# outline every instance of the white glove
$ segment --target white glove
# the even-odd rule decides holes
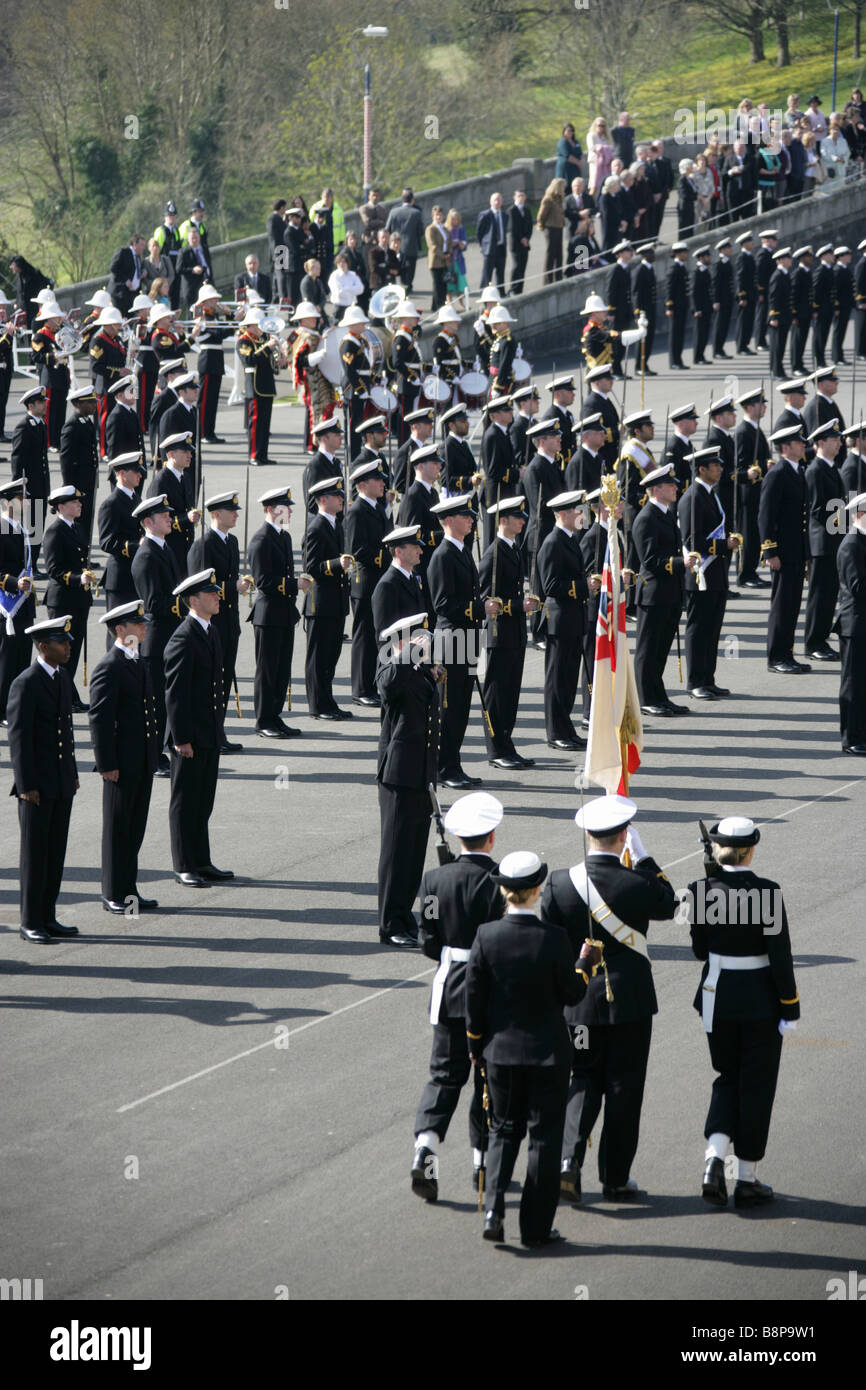
[[[782,1019],[779,1021],[778,1028],[779,1034],[783,1037],[788,1033],[796,1031],[797,1027],[797,1021],[790,1021]]]
[[[638,831],[632,822],[628,828],[626,841],[626,845],[631,857],[632,863],[636,863],[642,859],[649,857]]]

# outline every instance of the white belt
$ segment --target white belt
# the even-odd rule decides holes
[[[742,956],[720,955],[710,951],[708,974],[703,984],[702,1015],[703,1030],[709,1034],[712,1029],[717,984],[721,970],[743,971],[767,968],[770,964],[768,955]]]
[[[433,1025],[438,1024],[441,1002],[445,984],[452,961],[465,962],[469,960],[471,952],[467,949],[450,947],[446,945],[442,949],[440,957],[440,964],[433,981],[430,1010],[430,1020]]]

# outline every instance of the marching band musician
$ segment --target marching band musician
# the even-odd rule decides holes
[[[13,433],[11,457],[12,479],[23,478],[26,484],[26,497],[28,504],[28,521],[33,539],[31,543],[33,574],[38,578],[46,577],[37,569],[41,540],[44,532],[47,500],[51,487],[47,451],[47,441],[44,417],[47,403],[45,388],[37,385],[23,393],[18,401],[25,407],[25,414],[18,422]]]
[[[292,345],[292,361],[293,383],[298,391],[299,401],[305,408],[304,447],[308,453],[314,450],[313,428],[317,421],[325,419],[333,413],[336,401],[336,390],[321,371],[318,362],[322,337],[318,330],[319,312],[314,304],[309,301],[300,301],[292,317],[292,322],[299,325]]]
[[[116,399],[109,394],[109,388],[120,378],[126,374],[126,352],[119,340],[122,316],[119,310],[110,305],[101,311],[94,324],[98,331],[93,335],[89,349],[93,386],[97,396],[100,448],[100,458],[107,457],[106,432],[107,418],[114,406]]]
[[[173,321],[172,311],[169,307],[156,303],[151,309],[148,321],[148,326],[150,333],[150,344],[157,357],[160,369],[167,362],[192,351],[192,341],[186,333],[177,329]],[[197,335],[198,328],[198,324],[193,330],[193,336]]]
[[[91,589],[95,577],[88,567],[88,540],[80,522],[83,495],[71,484],[53,490],[48,499],[51,510],[58,518],[46,528],[42,551],[45,568],[49,581],[44,601],[50,618],[69,617],[73,648],[66,668],[72,684],[72,707],[74,713],[86,712],[87,707],[82,701],[75,685],[75,678],[86,630],[88,617],[93,601]]]
[[[6,442],[5,425],[7,404],[12,378],[14,357],[13,344],[15,329],[14,320],[8,320],[8,307],[11,302],[0,287],[0,442]]]
[[[303,545],[303,568],[313,579],[313,587],[305,593],[304,610],[307,639],[305,674],[308,709],[312,718],[339,721],[353,719],[352,712],[338,707],[332,691],[334,675],[341,650],[345,620],[349,606],[349,587],[347,572],[352,564],[352,557],[345,552],[341,514],[344,503],[343,481],[338,475],[310,485],[309,496],[317,508],[317,514],[309,519]]]
[[[59,449],[62,428],[65,420],[66,404],[70,382],[70,373],[66,358],[57,347],[56,334],[62,323],[62,313],[56,301],[48,300],[42,304],[35,321],[38,326],[31,336],[31,352],[34,365],[38,370],[38,380],[46,391],[46,412],[45,417],[47,444],[48,449]]]
[[[98,620],[106,626],[107,651],[94,670],[91,681],[89,719],[95,766],[102,778],[102,894],[104,911],[124,916],[133,901],[141,912],[157,909],[157,900],[142,897],[137,887],[138,857],[147,824],[153,778],[160,752],[150,668],[139,652],[149,622],[143,606],[138,599],[108,609]]]
[[[91,306],[91,313],[85,316],[81,322],[79,331],[81,332],[83,349],[89,352],[91,342],[98,329],[98,320],[103,309],[113,307],[111,297],[107,290],[101,290],[95,292],[91,299],[85,301],[85,306]]]
[[[383,502],[387,480],[387,464],[379,455],[356,460],[349,481],[357,490],[356,499],[348,509],[344,525],[345,546],[354,561],[350,578],[350,601],[353,618],[351,652],[351,676],[354,704],[379,707],[380,702],[375,685],[378,648],[372,608],[373,595],[387,563],[383,537],[391,528]],[[384,435],[385,417],[376,417],[382,427],[377,433]],[[378,434],[370,429],[371,421],[367,421],[365,435]]]
[[[199,382],[199,427],[202,440],[213,445],[226,442],[215,434],[216,420],[221,384],[225,371],[223,342],[235,332],[234,324],[217,317],[219,293],[212,285],[203,284],[198,293],[194,312],[198,315],[197,342],[200,349],[197,366]]]
[[[512,421],[512,409],[510,399],[506,396],[492,396],[485,405],[485,412],[488,422],[482,438],[481,467],[484,477],[484,501],[488,508],[504,495],[512,495],[519,482],[519,470],[515,461],[508,431]],[[485,548],[491,544],[494,532],[494,523],[488,511],[485,516],[483,537]]]
[[[276,390],[274,358],[275,340],[265,337],[261,325],[263,316],[258,308],[249,308],[241,321],[236,350],[244,366],[244,390],[246,405],[246,426],[248,438],[249,463],[253,465],[265,465],[273,461],[269,456],[271,416]],[[281,346],[281,365],[287,365],[285,348]]]
[[[618,335],[607,326],[608,306],[600,295],[595,294],[588,297],[581,315],[588,318],[581,335],[581,347],[586,365],[590,369],[603,365],[611,364],[613,360],[613,341]]]
[[[372,359],[364,336],[364,330],[370,320],[356,304],[348,309],[341,322],[341,327],[348,329],[340,344],[340,354],[343,365],[341,381],[343,400],[349,407],[349,426],[350,436],[346,443],[350,458],[359,452],[360,444],[357,427],[368,411],[373,377]]]
[[[220,607],[212,620],[220,635],[223,681],[223,712],[226,712],[235,678],[235,672],[240,635],[239,596],[247,594],[250,589],[249,578],[241,575],[238,539],[230,533],[237,524],[240,507],[237,493],[230,491],[213,496],[204,502],[210,517],[210,526],[207,533],[193,540],[187,559],[187,568],[194,573],[206,568],[212,569],[220,592]],[[224,739],[220,751],[224,754],[242,751],[243,745]]]
[[[514,367],[517,345],[511,334],[510,327],[516,321],[505,306],[498,305],[490,312],[489,321],[494,336],[490,351],[490,393],[500,397],[509,395],[515,386]]]
[[[141,528],[135,512],[146,468],[143,458],[139,453],[120,456],[109,462],[109,476],[114,485],[100,506],[98,516],[98,532],[100,545],[107,557],[104,575],[104,588],[107,611],[131,601],[138,596],[132,574],[132,560],[138,547],[141,535]]]
[[[500,303],[500,291],[490,284],[482,290],[480,296],[480,314],[473,324],[473,330],[476,341],[476,356],[480,365],[480,369],[485,375],[489,375],[490,357],[494,336],[489,320],[493,308]]]
[[[149,318],[152,302],[146,294],[138,294],[132,302],[128,324],[127,361],[129,368],[137,374],[138,398],[138,417],[143,434],[147,429],[159,371],[159,358],[151,343],[151,333]]]
[[[398,405],[392,426],[396,425],[396,432],[399,443],[403,445],[407,436],[407,417],[414,413],[420,392],[424,367],[417,341],[417,334],[421,316],[411,300],[403,299],[392,313],[391,318],[398,321],[400,326],[394,336],[391,347],[391,358],[395,392],[398,398]]]
[[[97,438],[95,426],[96,396],[91,386],[83,386],[71,391],[67,398],[74,409],[63,426],[60,438],[60,461],[62,482],[73,486],[84,496],[81,523],[90,548],[92,538],[94,515],[94,505],[99,483],[99,459]]]
[[[440,378],[452,388],[452,404],[456,404],[456,383],[463,371],[463,367],[458,336],[459,316],[452,306],[446,304],[439,309],[436,320],[440,328],[433,341],[432,350],[432,360]]]
[[[435,411],[432,406],[425,406],[409,413],[404,419],[404,426],[409,426],[409,435],[396,451],[393,458],[391,476],[391,487],[398,498],[402,498],[413,481],[409,460],[416,450],[429,443],[434,433]],[[444,421],[445,415],[439,418]]]
[[[731,815],[711,827],[709,834],[719,874],[687,886],[693,955],[705,963],[694,1003],[707,1034],[712,1066],[717,1073],[703,1133],[707,1142],[701,1197],[711,1205],[726,1206],[725,1159],[732,1142],[737,1162],[734,1207],[751,1208],[773,1201],[773,1188],[757,1180],[756,1166],[765,1153],[784,1035],[795,1030],[801,1012],[794,973],[788,921],[779,883],[757,876],[750,866],[761,834],[751,819]]]
[[[496,617],[485,617],[483,642],[488,655],[482,686],[489,723],[485,728],[488,763],[505,771],[534,767],[534,760],[523,757],[515,749],[512,736],[517,717],[527,641],[526,616],[535,612],[539,605],[537,596],[524,594],[524,551],[516,543],[527,522],[526,498],[513,496],[502,500],[493,508],[496,531],[494,541],[482,557],[479,568],[479,580],[482,599],[498,598],[503,606]]]
[[[284,739],[301,736],[301,730],[288,726],[281,718],[290,687],[295,627],[300,617],[296,603],[299,589],[305,592],[310,587],[308,578],[295,576],[291,537],[286,528],[291,518],[292,501],[290,489],[283,486],[266,492],[257,499],[264,510],[264,522],[248,543],[248,561],[255,585],[256,597],[247,621],[253,624],[255,652],[254,702],[257,734],[262,737]]]

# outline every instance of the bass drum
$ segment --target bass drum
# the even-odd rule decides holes
[[[392,391],[385,387],[376,385],[371,388],[370,397],[379,412],[388,416],[397,408],[397,397]]]
[[[333,386],[340,386],[342,378],[342,364],[340,354],[340,345],[345,332],[340,325],[335,325],[328,328],[323,335],[319,349],[323,354],[317,365],[324,378]]]
[[[471,371],[463,374],[459,379],[457,383],[459,399],[470,409],[482,409],[487,397],[488,379],[484,373]]]
[[[450,385],[441,378],[431,373],[423,378],[420,400],[421,404],[439,409],[443,408],[451,399],[452,389]]]
[[[520,386],[525,385],[529,380],[532,374],[532,366],[525,358],[516,358],[513,364],[512,370],[515,383]]]

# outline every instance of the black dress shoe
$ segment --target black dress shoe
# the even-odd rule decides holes
[[[582,1199],[581,1178],[581,1170],[576,1160],[571,1160],[563,1163],[560,1176],[560,1198],[572,1204],[580,1204]]]
[[[726,1206],[728,1201],[724,1170],[724,1162],[721,1158],[713,1157],[706,1161],[703,1177],[701,1194],[704,1201],[717,1206]]]
[[[353,714],[349,711],[341,709],[335,709],[335,710],[322,713],[313,717],[331,721],[340,721],[353,719]]]
[[[226,442],[224,438],[214,435],[210,436],[204,436],[203,441],[209,444],[222,444]]]
[[[866,742],[853,745],[843,745],[842,748],[843,753],[855,756],[866,756]]]
[[[479,786],[483,784],[481,778],[472,776],[468,774],[461,768],[459,771],[463,778],[472,786]]]
[[[32,943],[43,944],[47,944],[57,939],[47,932],[41,929],[22,927],[18,931],[21,938]]]
[[[205,879],[198,873],[182,872],[174,875],[177,882],[185,886],[204,887],[208,885]]]
[[[603,1186],[603,1195],[605,1200],[616,1202],[629,1202],[635,1200],[638,1194],[638,1188],[635,1180],[629,1180],[628,1184],[622,1187],[615,1187]]]
[[[416,1150],[410,1174],[412,1191],[418,1196],[429,1203],[436,1202],[438,1195],[438,1181],[434,1175],[436,1170],[436,1161],[435,1156],[431,1150],[425,1146]]]
[[[738,581],[738,587],[749,589],[761,589],[768,586],[766,582],[756,577],[750,577]]]
[[[283,731],[285,737],[293,738],[302,736],[302,730],[288,725],[283,720],[279,720],[279,725]]]
[[[224,881],[233,880],[235,876],[233,871],[219,869],[211,864],[198,868],[198,875],[207,881]]]
[[[658,374],[656,372],[647,366],[644,366],[642,370],[642,374],[646,376],[655,376]]]
[[[483,1239],[495,1243],[504,1243],[504,1222],[502,1217],[493,1211],[489,1211],[485,1217],[483,1232]]]
[[[243,745],[240,743],[234,743],[227,741],[220,746],[220,754],[229,754],[243,751]]]
[[[527,765],[522,758],[507,756],[503,756],[490,759],[488,759],[489,764],[495,767],[505,770],[517,770]]]
[[[153,898],[144,898],[136,889],[135,894],[139,911],[145,912],[157,910],[159,905],[157,900]]]
[[[64,925],[56,921],[45,925],[44,930],[50,937],[65,938],[71,938],[79,935],[79,931],[77,927]]]
[[[757,355],[750,347],[745,347],[739,350],[741,355],[746,355],[753,356]]]
[[[291,736],[281,727],[269,727],[265,728],[257,728],[256,732],[258,736],[276,739],[286,739]]]
[[[840,659],[840,654],[828,646],[808,652],[811,661],[812,660],[823,662],[835,661]]]
[[[674,717],[675,711],[670,707],[666,705],[641,705],[642,713],[655,717]]]
[[[544,652],[546,651],[547,645],[545,640],[540,640],[532,643],[536,650]]]
[[[734,1194],[734,1205],[738,1208],[747,1208],[766,1204],[774,1200],[774,1193],[771,1187],[756,1180],[749,1182],[738,1180],[735,1185]]]
[[[127,908],[125,903],[119,901],[102,898],[102,902],[103,910],[116,915],[126,915]]]
[[[464,790],[472,785],[468,777],[458,774],[451,774],[450,776],[440,778],[441,785],[446,786],[452,789]]]
[[[515,753],[513,755],[517,760],[520,766],[524,768],[535,767],[535,759],[523,757],[523,756]]]
[[[578,736],[570,739],[560,739],[548,740],[548,745],[551,747],[561,751],[580,751],[586,747],[586,741]]]
[[[378,697],[366,696],[355,697],[352,702],[357,705],[372,707],[381,707],[381,702]]]
[[[686,371],[690,369],[688,365],[681,363],[677,363],[672,365],[671,370]]]
[[[678,716],[687,715],[690,713],[689,708],[683,705],[678,705],[669,700],[668,699],[666,707],[672,715]]]
[[[521,1238],[521,1243],[524,1247],[531,1248],[538,1248],[563,1241],[565,1238],[556,1228],[552,1228],[547,1234],[541,1237],[532,1239],[525,1239]]]
[[[700,700],[704,700],[715,701],[719,698],[711,687],[707,686],[699,686],[701,687],[690,688],[688,693],[694,698]]]
[[[401,932],[394,932],[389,935],[384,936],[380,936],[380,943],[389,946],[400,949],[415,949],[419,948],[419,942],[417,938]]]
[[[733,694],[730,689],[718,686],[718,685],[714,683],[708,687],[719,698],[725,698],[729,697]]]
[[[714,360],[721,359],[730,360],[732,354],[729,354],[723,350],[714,353]]]
[[[788,674],[799,674],[808,673],[811,669],[810,665],[791,660],[786,660],[769,664],[767,669],[775,673]]]

